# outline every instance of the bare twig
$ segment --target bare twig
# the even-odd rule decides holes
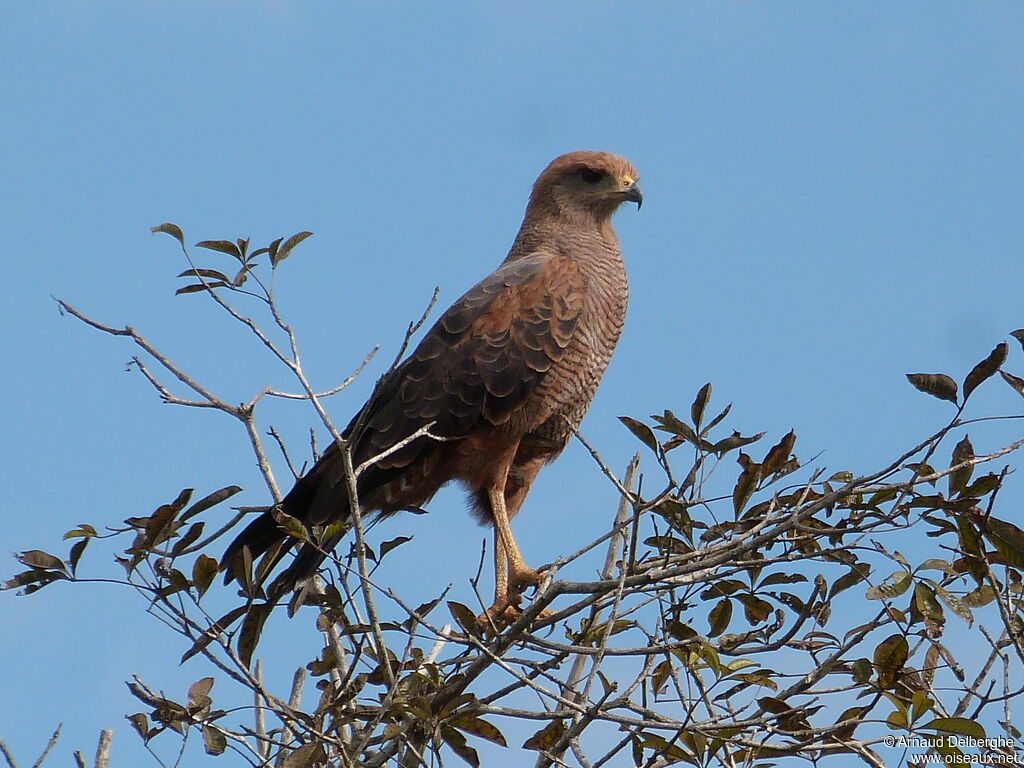
[[[41,768],[47,757],[54,747],[59,739],[63,724],[61,722],[57,727],[51,736],[39,757],[32,766],[32,768]]]
[[[111,728],[101,731],[97,748],[95,763],[95,768],[108,768],[109,764],[109,754],[114,732]]]
[[[0,754],[2,754],[7,762],[8,768],[18,768],[18,766],[6,743],[0,738]]]

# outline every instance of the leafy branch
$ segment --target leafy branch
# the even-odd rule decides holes
[[[258,386],[242,405],[233,405],[177,365],[132,327],[107,326],[60,300],[60,309],[102,333],[127,338],[139,351],[132,364],[166,403],[226,412],[241,423],[272,498],[281,499],[255,414],[266,395],[310,404],[342,453],[355,539],[331,554],[320,574],[289,600],[289,610],[314,622],[322,640],[283,692],[268,690],[256,650],[274,606],[257,588],[262,563],[240,564],[241,601],[219,617],[209,607],[218,561],[207,553],[252,509],[219,510],[241,489],[229,484],[194,501],[192,489],[124,523],[82,524],[65,534],[71,549],[64,558],[39,549],[17,554],[23,569],[3,585],[27,595],[55,583],[115,582],[141,594],[146,610],[182,638],[183,659],[200,658],[212,673],[194,682],[179,700],[135,678],[127,685],[142,708],[127,719],[161,765],[180,765],[196,743],[212,758],[230,752],[254,766],[441,766],[454,759],[479,767],[484,749],[531,752],[536,765],[738,766],[785,762],[844,764],[850,754],[875,767],[893,763],[886,737],[914,737],[945,760],[964,756],[963,737],[988,760],[1022,759],[1011,708],[1024,689],[1024,532],[1001,511],[1023,438],[981,450],[987,427],[1016,423],[1022,415],[962,416],[994,374],[1024,396],[1024,380],[1005,370],[1011,347],[1003,341],[959,380],[941,373],[908,374],[911,386],[955,408],[936,431],[869,472],[829,471],[799,458],[793,430],[764,444],[765,433],[728,427],[731,406],[712,409],[713,387],[706,383],[685,409],[621,421],[642,450],[621,475],[577,432],[608,484],[606,530],[570,544],[573,551],[559,557],[519,618],[506,627],[481,626],[473,609],[444,590],[418,606],[381,581],[378,569],[409,537],[381,541],[360,513],[355,481],[380,455],[353,467],[346,436],[335,429],[320,400],[345,388],[366,368],[374,349],[342,383],[317,392],[304,374],[296,333],[279,313],[275,293],[277,269],[310,234],[305,231],[251,251],[249,240],[203,240],[195,246],[233,261],[231,270],[195,262],[178,226],[164,223],[153,230],[176,238],[187,262],[181,294],[207,296],[296,379],[295,394]],[[93,539],[115,548],[118,576],[82,559]],[[282,515],[278,523],[305,542],[333,538]],[[424,314],[408,326],[393,365],[399,362],[436,301],[436,290]],[[297,474],[282,438],[270,432],[293,474]],[[252,302],[264,313],[260,320],[239,308]],[[304,707],[302,693],[312,687],[318,695]],[[1010,334],[1024,345],[1024,329]]]

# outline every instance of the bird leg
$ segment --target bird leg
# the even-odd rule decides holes
[[[501,538],[497,533],[495,528],[494,545],[495,596],[495,604],[498,604],[500,600],[508,594],[508,575],[509,571],[507,554]]]
[[[480,617],[481,623],[485,623],[489,620],[498,623],[514,617],[517,612],[523,588],[540,584],[542,577],[540,573],[526,565],[512,533],[505,502],[504,490],[499,488],[489,488],[488,494],[494,522],[495,538],[494,555],[495,561],[495,599],[491,607]]]
[[[507,584],[505,590],[506,594],[521,592],[523,587],[539,585],[543,577],[539,572],[527,566],[515,541],[507,512],[503,489],[489,489],[488,494],[491,505],[495,528],[496,556],[499,542],[507,558]]]
[[[483,613],[477,617],[477,622],[480,627],[485,629],[491,627],[498,628],[514,620],[519,610],[518,606],[519,598],[518,592],[510,593],[509,588],[509,576],[508,560],[502,540],[495,529],[494,551],[495,595],[494,603]]]

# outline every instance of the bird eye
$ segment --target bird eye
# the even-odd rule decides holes
[[[584,181],[589,184],[596,184],[602,179],[603,175],[601,172],[586,167],[581,170],[581,176]]]

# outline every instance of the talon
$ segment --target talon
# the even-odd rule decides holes
[[[519,594],[510,592],[504,599],[497,600],[494,604],[477,617],[476,622],[479,628],[485,630],[495,629],[499,631],[515,622],[522,612],[518,604],[521,598]]]
[[[527,567],[522,568],[514,570],[509,574],[509,591],[515,591],[519,592],[522,588],[539,586],[542,582],[544,578],[544,572]]]
[[[545,608],[540,611],[536,617],[535,617],[531,626],[533,626],[540,622],[547,620],[556,615],[557,612],[554,610]]]
[[[519,604],[522,598],[518,590],[510,589],[507,595],[502,599],[497,600],[494,604],[476,618],[477,627],[482,631],[493,630],[501,631],[519,619],[523,612]],[[537,624],[554,616],[556,612],[549,609],[542,609],[530,624],[531,628]]]

